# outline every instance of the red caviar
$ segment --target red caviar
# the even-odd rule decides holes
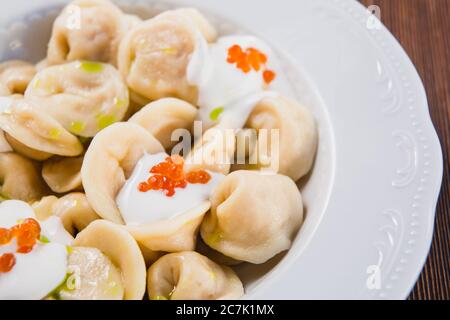
[[[12,239],[12,234],[10,230],[5,228],[0,228],[0,245],[8,244]]]
[[[244,51],[241,46],[236,44],[228,49],[228,53],[227,62],[231,64],[236,64],[236,67],[241,70],[245,73],[249,73],[252,69],[257,72],[267,63],[268,59],[266,55],[257,49],[253,48],[249,48]],[[269,84],[274,80],[276,75],[273,71],[269,70],[265,70],[263,74],[264,81]]]
[[[146,192],[152,190],[164,190],[166,196],[171,197],[176,193],[175,189],[180,188],[185,189],[188,183],[195,184],[206,184],[210,181],[211,177],[209,173],[203,170],[188,172],[190,173],[185,174],[184,169],[184,159],[177,155],[168,157],[162,162],[152,167],[149,171],[152,175],[145,182],[141,182],[138,186],[138,190],[141,192]]]
[[[11,230],[13,234],[16,238],[18,247],[17,252],[22,253],[26,253],[30,252],[36,243],[40,236],[41,229],[39,223],[34,219],[28,218],[21,223],[13,227]]]
[[[10,253],[6,253],[2,255],[0,255],[0,273],[5,273],[11,271],[14,266],[16,262],[16,258],[15,258],[14,254]]]
[[[17,248],[16,252],[25,254],[30,252],[33,248],[40,237],[41,229],[39,223],[35,219],[31,218],[27,218],[22,222],[16,225],[9,229],[0,228],[0,245],[5,245],[11,242],[12,238],[16,238],[18,248]],[[6,253],[0,256],[0,272],[8,272],[12,269],[15,264],[16,259],[13,253]]]
[[[265,70],[267,71],[264,71],[263,75],[264,81],[268,84],[269,84],[274,80],[276,76],[274,72],[270,70]]]

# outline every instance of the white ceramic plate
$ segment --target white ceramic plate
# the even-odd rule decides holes
[[[320,146],[314,170],[307,180],[300,185],[306,205],[307,218],[290,251],[261,266],[245,265],[237,270],[244,280],[248,299],[312,299],[316,298],[359,299],[405,299],[414,284],[426,259],[433,233],[434,214],[442,176],[442,154],[437,136],[430,120],[424,88],[413,65],[397,42],[385,28],[375,22],[369,12],[354,0],[229,0],[225,2],[205,0],[153,1],[130,1],[120,1],[127,10],[141,13],[164,10],[174,5],[194,6],[204,10],[215,22],[222,32],[248,32],[258,35],[271,44],[283,60],[283,67],[291,85],[291,94],[312,110],[317,118],[320,132]],[[44,56],[52,18],[57,12],[48,8],[57,8],[64,0],[15,0],[11,2],[3,1],[0,6],[0,60],[15,57],[37,61]]]

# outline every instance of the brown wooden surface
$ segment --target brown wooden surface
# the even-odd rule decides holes
[[[414,289],[410,295],[410,299],[450,299],[450,200],[449,161],[450,139],[450,0],[360,0],[365,5],[378,5],[381,10],[381,20],[391,31],[400,42],[414,63],[424,83],[428,98],[430,112],[442,145],[444,156],[444,176],[440,199],[437,207],[434,238],[429,256],[425,267]]]

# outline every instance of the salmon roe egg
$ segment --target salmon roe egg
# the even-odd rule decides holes
[[[267,63],[268,59],[266,55],[257,49],[253,48],[249,48],[244,51],[238,44],[232,46],[228,49],[228,53],[227,62],[231,64],[236,64],[236,67],[246,73],[250,72],[253,68],[257,73],[261,68],[261,67]],[[268,70],[263,71],[263,78],[266,83],[269,84],[274,80],[276,75],[274,71]]]
[[[37,241],[40,237],[41,229],[40,224],[35,219],[31,218],[27,218],[20,223],[14,226],[9,229],[4,228],[0,228],[0,245],[6,245],[11,241],[13,237],[16,238],[18,248],[15,252],[25,254],[31,252]],[[0,256],[0,273],[5,273],[10,271],[14,266],[16,262],[16,259],[13,253],[6,253]]]
[[[268,84],[269,84],[274,80],[276,76],[274,72],[270,70],[265,70],[263,74],[264,81]]]
[[[6,253],[0,256],[0,273],[5,273],[11,271],[14,266],[16,262],[16,258],[15,258],[14,254],[10,253]]]
[[[197,183],[205,184],[208,183],[211,177],[207,172],[202,170],[193,172],[190,172],[186,175],[184,171],[184,159],[177,155],[168,157],[162,162],[152,167],[149,171],[153,175],[148,178],[147,181],[139,183],[138,188],[139,192],[146,192],[152,190],[163,190],[166,196],[171,197],[176,193],[176,188],[180,188],[182,189],[186,188],[188,183],[192,184]]]
[[[0,245],[4,245],[9,243],[12,239],[12,234],[10,230],[5,228],[0,228]]]
[[[36,243],[40,236],[41,229],[39,224],[36,220],[32,218],[28,218],[21,223],[11,228],[11,231],[13,235],[17,240],[18,249],[17,250],[18,253],[27,253],[31,251]]]
[[[189,183],[194,184],[206,184],[210,181],[211,177],[209,173],[205,171],[193,171],[188,173],[186,178]]]

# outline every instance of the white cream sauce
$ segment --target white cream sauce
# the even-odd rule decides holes
[[[189,83],[198,87],[199,93],[198,104],[200,108],[199,117],[206,129],[218,124],[211,116],[214,110],[223,109],[219,119],[222,125],[235,129],[242,128],[254,106],[268,95],[272,96],[277,94],[265,91],[268,87],[263,78],[263,72],[268,69],[277,73],[278,64],[270,47],[256,37],[250,36],[226,36],[218,39],[216,43],[209,45],[203,37],[199,35],[196,42],[196,46],[189,63],[187,71],[187,78]],[[249,48],[254,48],[265,54],[268,59],[267,63],[261,67],[259,71],[252,70],[246,73],[227,61],[229,48],[234,45],[240,45],[243,51]],[[223,124],[223,118],[226,118],[229,123]],[[278,73],[272,85],[278,80]]]
[[[175,194],[171,197],[166,196],[163,190],[151,190],[146,192],[142,192],[138,190],[139,183],[146,181],[150,176],[149,170],[158,163],[163,162],[168,155],[164,153],[154,154],[155,155],[146,154],[139,160],[131,176],[126,182],[118,194],[116,201],[126,225],[139,225],[151,223],[172,218],[200,205],[209,198],[212,190],[224,177],[224,175],[208,171],[211,176],[211,180],[206,184],[188,184],[185,189],[179,188],[175,189]]]
[[[53,217],[44,222],[40,222],[41,228],[41,235],[46,237],[51,243],[37,242],[32,251],[26,254],[16,253],[17,245],[15,239],[8,245],[0,245],[0,254],[9,253],[14,253],[16,262],[12,270],[6,273],[0,273],[0,300],[11,299],[21,299],[32,300],[44,298],[62,282],[66,276],[67,268],[67,250],[66,245],[70,244],[73,239],[65,230],[59,218]],[[14,200],[10,200],[0,203],[0,228],[10,228],[27,218],[36,218],[31,206],[22,201]]]

